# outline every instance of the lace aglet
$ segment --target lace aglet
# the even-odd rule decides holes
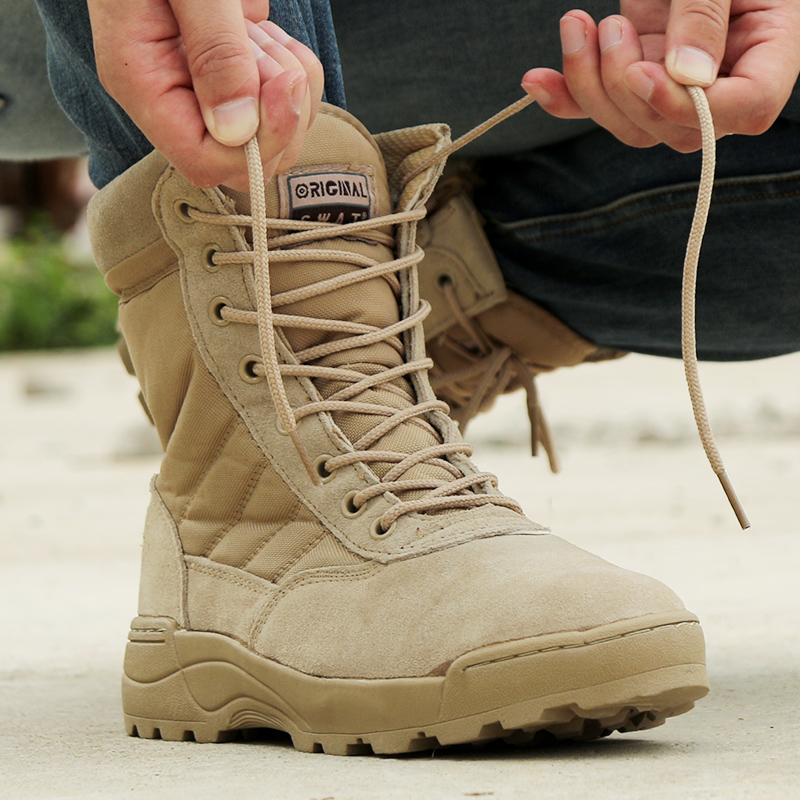
[[[730,480],[724,470],[716,474],[717,475],[732,508],[743,530],[750,528],[750,522]]]

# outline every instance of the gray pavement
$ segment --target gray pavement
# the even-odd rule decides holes
[[[291,800],[484,797],[493,798],[800,798],[800,591],[800,356],[750,364],[701,366],[711,416],[728,469],[755,525],[741,534],[696,440],[680,364],[638,357],[565,371],[541,379],[541,391],[565,463],[562,475],[550,476],[543,462],[527,456],[524,412],[519,398],[507,398],[468,432],[480,464],[500,475],[502,488],[522,501],[529,515],[576,543],[622,565],[654,575],[672,586],[705,623],[712,691],[692,712],[652,731],[591,742],[522,750],[504,746],[449,749],[398,758],[324,756],[298,753],[278,734],[247,743],[204,745],[130,739],[123,733],[118,688],[125,635],[136,604],[139,541],[150,477],[159,468],[154,437],[135,400],[136,389],[111,351],[0,356],[0,798],[170,798],[265,797]]]

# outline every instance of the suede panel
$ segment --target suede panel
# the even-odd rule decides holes
[[[382,678],[424,676],[465,653],[485,645],[564,631],[585,630],[609,623],[684,608],[670,589],[650,578],[614,566],[549,534],[533,537],[512,535],[479,540],[366,572],[358,569],[336,575],[329,572],[299,576],[297,586],[287,587],[265,621],[255,643],[256,650],[304,672],[325,677]]]
[[[170,617],[182,625],[186,624],[185,602],[186,572],[181,544],[175,524],[153,485],[151,500],[146,519],[143,543],[141,579],[138,612],[140,616]]]
[[[93,254],[99,269],[105,276],[115,267],[144,250],[162,238],[160,230],[151,210],[153,188],[168,165],[166,159],[159,153],[155,151],[110,183],[94,196],[89,205],[87,215]],[[131,284],[115,281],[109,287],[119,294],[126,288],[149,277],[149,272],[145,269],[135,276],[126,275]],[[163,265],[157,261],[153,263],[153,271],[159,271]]]
[[[277,589],[266,582],[238,570],[211,562],[201,558],[189,557],[187,561],[188,586],[187,607],[190,629],[223,633],[246,643],[250,640],[252,625]]]

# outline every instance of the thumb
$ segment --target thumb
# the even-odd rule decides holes
[[[715,82],[725,51],[730,15],[731,0],[672,0],[666,35],[666,51],[665,63],[667,70],[673,79],[685,85],[709,86]]]
[[[254,51],[246,30],[241,0],[170,0],[180,31],[195,94],[208,131],[220,143],[230,146],[242,145],[252,137],[258,129],[260,82]]]

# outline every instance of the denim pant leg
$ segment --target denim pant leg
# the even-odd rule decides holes
[[[154,148],[118,104],[109,96],[100,83],[96,71],[90,22],[86,0],[36,0],[47,34],[48,71],[55,95],[63,109],[86,138],[90,156],[90,176],[99,189],[148,154]],[[305,43],[316,52],[324,66],[326,101],[344,106],[344,94],[335,35],[327,0],[272,0],[270,18],[295,38]]]
[[[33,0],[0,0],[0,33],[4,42],[0,49],[0,160],[19,161],[62,158],[84,154],[86,150],[84,139],[57,105],[49,85],[44,54],[45,48],[45,34]]]
[[[489,222],[487,231],[509,286],[545,306],[589,340],[610,348],[680,358],[680,312],[682,267],[697,191],[701,154],[682,155],[663,146],[639,151],[625,146],[601,130],[519,155],[482,159],[477,166],[483,183],[476,193],[476,205]],[[700,259],[697,294],[698,355],[705,360],[742,360],[768,357],[800,351],[800,123],[781,118],[770,131],[759,137],[726,137],[718,143],[717,179]]]
[[[469,145],[462,153],[476,157],[483,184],[475,201],[489,224],[489,234],[509,286],[545,306],[586,337],[605,347],[670,356],[680,356],[680,276],[700,170],[699,153],[688,157],[661,147],[639,151],[625,146],[587,120],[556,120],[531,106]],[[432,121],[448,122],[457,136],[521,96],[519,81],[529,67],[562,65],[557,19],[574,6],[574,0],[506,0],[488,5],[484,0],[406,0],[388,5],[372,0],[331,0],[351,111],[375,132]],[[698,286],[698,350],[702,358],[726,360],[761,358],[800,350],[800,99],[798,87],[775,128],[761,137],[727,137],[719,143],[718,180],[701,258]],[[579,4],[597,19],[619,11],[618,0],[587,0]]]

